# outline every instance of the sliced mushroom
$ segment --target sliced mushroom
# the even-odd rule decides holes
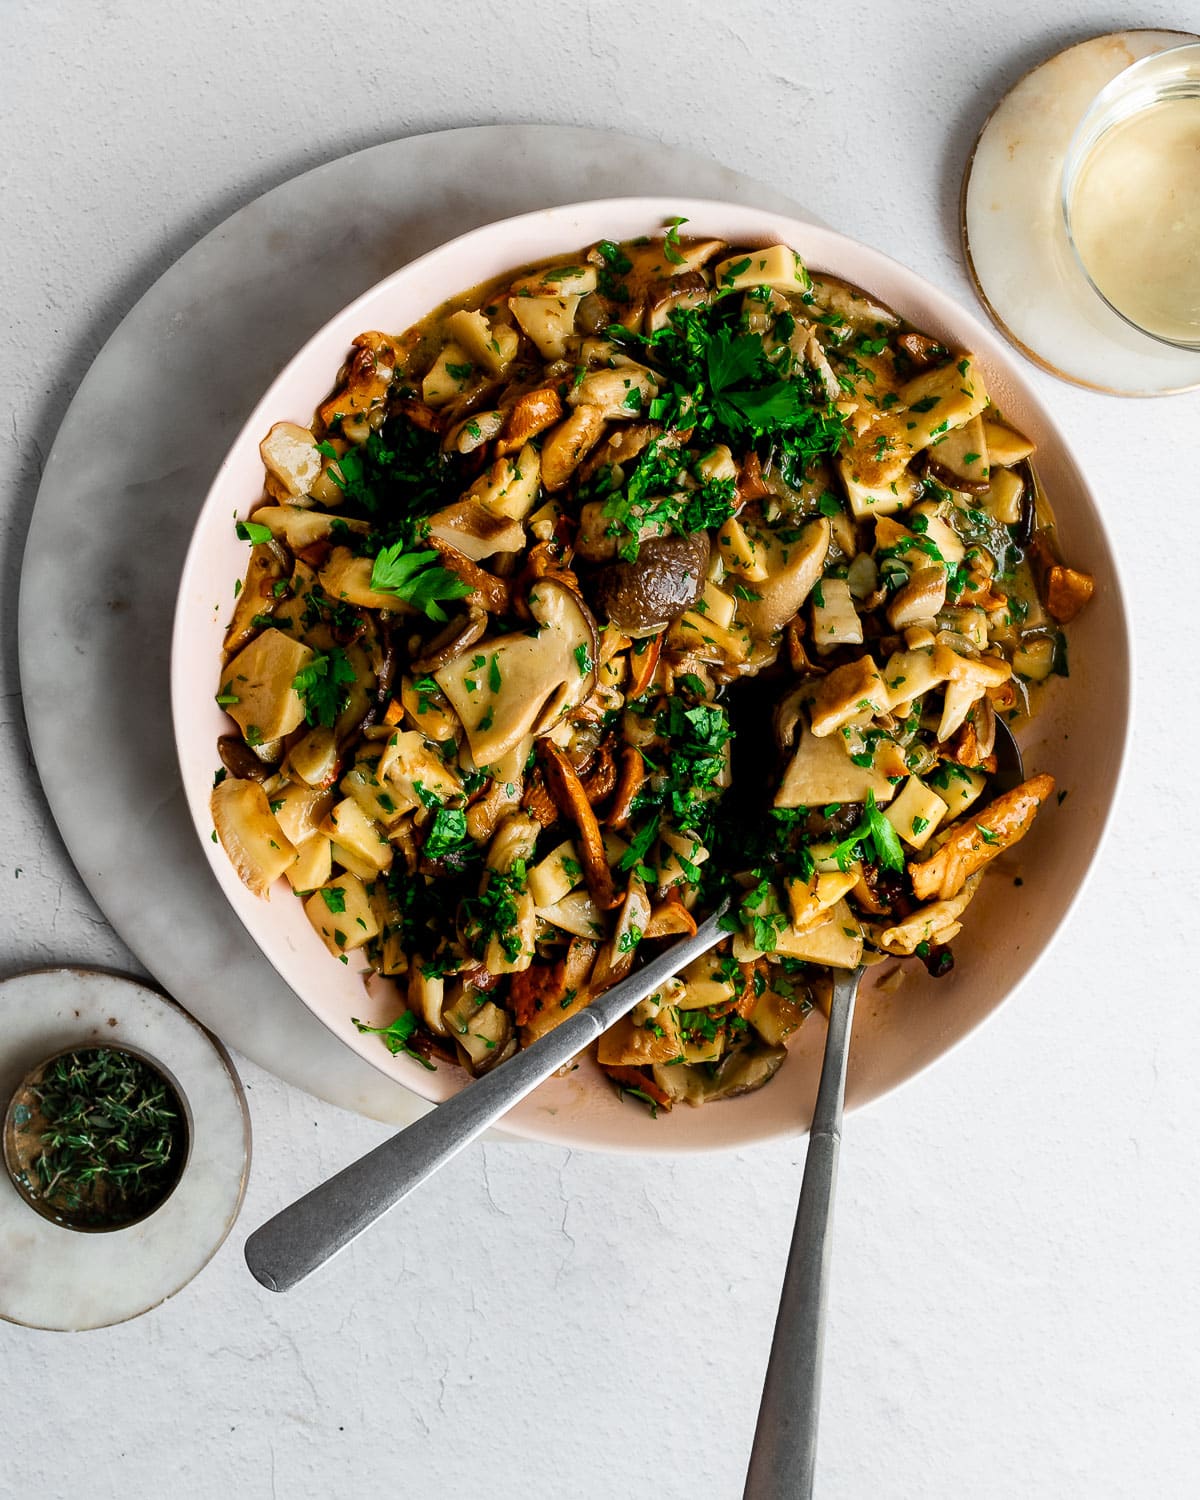
[[[532,438],[563,418],[563,406],[556,387],[544,385],[519,397],[505,418],[496,451],[501,456],[518,451]]]
[[[631,746],[627,746],[621,751],[619,776],[613,800],[605,820],[608,827],[620,829],[627,824],[632,814],[634,801],[644,785],[646,777],[645,761],[640,751]]]
[[[939,901],[918,908],[898,923],[891,925],[879,924],[871,929],[871,937],[874,944],[883,951],[900,956],[911,956],[921,943],[947,942],[945,934],[957,925],[958,918],[972,899],[982,878],[982,872],[977,872],[966,880],[961,889],[953,898]]]
[[[273,498],[285,504],[306,498],[323,471],[323,455],[318,451],[317,441],[310,429],[288,422],[277,422],[260,444],[259,449],[267,473],[266,490]]]
[[[652,915],[652,909],[644,884],[636,874],[630,877],[612,937],[602,947],[592,974],[592,994],[599,994],[628,975],[632,969],[637,949]]]
[[[304,904],[305,913],[331,953],[340,958],[364,945],[380,934],[380,922],[362,879],[351,873],[344,873],[329,883],[324,889],[340,893],[340,901],[326,898],[321,891],[315,892]]]
[[[599,646],[595,621],[577,594],[556,578],[541,579],[529,592],[527,603],[536,628],[488,641],[433,674],[463,723],[476,765],[492,765],[529,734],[544,734],[571,708],[583,702],[594,689]]]
[[[588,939],[573,937],[564,956],[551,963],[535,962],[526,970],[512,977],[509,995],[509,1002],[524,1045],[528,1046],[589,1003],[591,996],[588,982],[599,944]]]
[[[518,520],[506,515],[499,514],[473,495],[430,515],[428,525],[430,538],[434,541],[443,541],[473,562],[479,562],[497,553],[514,553],[520,551],[525,542],[524,529]]]
[[[683,935],[694,936],[697,929],[696,920],[684,905],[672,893],[654,909],[643,935],[647,939],[656,939],[669,936]]]
[[[465,499],[477,500],[495,515],[520,522],[532,509],[538,496],[540,480],[540,459],[536,448],[526,441],[515,457],[499,457],[470,488]]]
[[[853,328],[876,332],[881,324],[888,328],[895,328],[900,320],[897,314],[888,306],[855,285],[824,273],[813,272],[810,276],[811,292],[816,309],[826,314],[835,313]]]
[[[930,448],[928,461],[930,472],[956,490],[977,495],[986,494],[990,487],[990,457],[983,419],[977,415],[961,426],[937,439]]]
[[[764,527],[759,531],[749,520],[745,524],[766,575],[750,585],[750,590],[759,597],[738,602],[738,616],[757,640],[771,637],[799,612],[821,575],[829,549],[831,532],[829,519],[822,517],[806,524],[797,540],[785,543],[780,541],[776,533]]]
[[[834,670],[811,685],[811,727],[813,735],[823,738],[845,727],[866,724],[877,715],[886,711],[889,700],[886,686],[872,657],[865,655]]]
[[[263,782],[271,776],[273,770],[261,761],[240,735],[226,735],[218,738],[217,745],[218,753],[223,765],[230,774],[237,778]]]
[[[628,1015],[621,1018],[602,1035],[598,1043],[597,1058],[603,1067],[639,1067],[668,1063],[683,1054],[684,1048],[678,1013],[666,1000],[667,996],[657,993],[639,1002]],[[597,962],[597,969],[603,960],[603,954]]]
[[[899,394],[902,406],[907,409],[904,418],[907,442],[914,452],[927,447],[941,435],[962,426],[981,413],[988,404],[988,395],[974,355],[967,354],[958,359],[918,375],[902,387]]]
[[[452,619],[441,633],[428,645],[423,653],[411,661],[411,668],[414,673],[429,676],[458,658],[481,638],[487,629],[488,615],[484,609],[472,606],[465,615]]]
[[[894,630],[901,631],[911,626],[932,621],[945,604],[948,582],[948,569],[941,562],[915,569],[907,583],[902,586],[889,603],[886,612],[888,621]]]
[[[698,269],[653,282],[648,288],[644,317],[644,331],[650,334],[667,326],[673,312],[705,305],[709,299],[708,283]]]
[[[231,660],[222,674],[222,697],[236,700],[223,705],[248,738],[266,742],[288,735],[301,724],[305,715],[304,704],[293,684],[301,669],[313,659],[314,653],[309,647],[271,627],[265,630]]]
[[[780,244],[762,249],[746,251],[726,258],[713,267],[714,284],[720,293],[753,290],[761,286],[798,296],[809,293],[812,283],[799,255],[788,246]]]
[[[1068,623],[1075,618],[1090,600],[1095,590],[1095,583],[1091,575],[1055,563],[1048,569],[1045,578],[1045,596],[1047,613],[1058,623]]]
[[[578,774],[563,752],[548,739],[542,738],[537,743],[537,750],[549,790],[562,816],[576,826],[579,836],[579,850],[589,891],[598,908],[608,910],[617,903],[612,877],[597,817]]]
[[[918,368],[927,368],[945,359],[949,351],[947,347],[932,337],[914,332],[907,332],[897,335],[895,341],[896,347]]]
[[[374,561],[373,557],[356,555],[347,548],[338,546],[333,548],[318,574],[320,586],[329,599],[341,601],[359,608],[366,608],[400,614],[413,615],[419,612],[395,593],[373,589],[372,584]]]
[[[658,393],[658,383],[651,371],[639,365],[630,363],[612,368],[599,369],[587,374],[570,392],[568,400],[573,407],[594,406],[609,420],[631,420],[641,414]]]
[[[901,479],[915,450],[909,438],[906,415],[889,412],[878,414],[863,431],[852,436],[842,455],[842,461],[860,485],[869,490],[884,490]]]
[[[753,1042],[749,1046],[732,1051],[717,1064],[712,1074],[704,1078],[701,1095],[706,1103],[741,1096],[755,1091],[771,1081],[787,1057],[787,1049],[781,1045],[771,1046],[764,1042]]]
[[[353,340],[353,352],[346,366],[344,386],[322,403],[318,410],[320,419],[326,429],[341,433],[355,442],[364,441],[370,429],[366,424],[371,414],[383,407],[397,364],[396,349],[388,336],[375,330],[361,334]]]
[[[870,765],[859,765],[852,761],[840,734],[817,737],[805,726],[801,731],[799,743],[784,773],[773,803],[779,808],[820,807],[836,803],[864,803],[870,791],[880,806],[889,802],[895,794],[895,789],[886,774]]]
[[[606,466],[628,469],[653,439],[662,439],[662,430],[656,423],[621,424],[611,432],[604,442],[594,449],[580,466],[579,478],[586,482]]]
[[[460,345],[475,364],[489,375],[495,376],[503,373],[516,354],[519,341],[516,331],[510,326],[490,323],[482,311],[459,309],[446,320],[446,327],[450,337]]]
[[[509,310],[522,331],[533,342],[545,360],[561,360],[566,352],[566,342],[574,330],[575,316],[580,300],[580,295],[562,295],[544,296],[519,295],[508,298]]]
[[[210,805],[216,835],[231,863],[246,886],[257,896],[268,900],[271,885],[296,858],[296,849],[284,834],[272,812],[265,791],[256,781],[226,777],[212,789]]]
[[[368,523],[354,518],[344,519],[322,510],[300,508],[288,505],[284,506],[263,506],[254,512],[252,518],[255,523],[267,526],[275,537],[284,540],[294,553],[302,553],[314,544],[327,541],[336,526],[364,535],[370,530]]]
[[[567,263],[544,268],[518,279],[512,283],[511,290],[514,295],[521,298],[538,297],[558,298],[565,293],[574,296],[582,296],[596,291],[599,276],[594,264]]]
[[[683,536],[672,535],[647,538],[640,545],[637,559],[607,563],[596,575],[592,585],[593,597],[611,622],[635,638],[658,632],[690,608],[703,590],[710,549],[708,534],[702,531]]]
[[[936,852],[926,861],[909,867],[914,892],[919,900],[948,900],[957,895],[971,875],[1025,836],[1042,805],[1055,790],[1054,778],[1045,773],[1029,779],[1013,790],[999,797],[965,822],[954,825]]]
[[[224,649],[228,652],[238,651],[262,625],[264,615],[270,615],[281,602],[274,586],[289,575],[285,550],[276,543],[258,544],[252,548],[246,574],[238,594],[233,614],[224,639]]]
[[[463,418],[451,427],[443,442],[443,450],[467,454],[474,452],[499,435],[504,425],[504,414],[497,410],[476,413]]]
[[[992,415],[987,415],[982,418],[984,436],[988,446],[990,467],[1002,466],[1010,467],[1030,457],[1035,451],[1036,445],[1029,439]]]
[[[599,440],[605,426],[604,414],[598,407],[581,405],[575,407],[566,419],[550,431],[544,442],[542,450],[542,481],[546,490],[552,493],[563,488],[583,459]]]
[[[468,1020],[464,1029],[455,1033],[455,1041],[474,1074],[481,1076],[508,1059],[517,1049],[514,1027],[508,1013],[489,1000],[485,1000]]]

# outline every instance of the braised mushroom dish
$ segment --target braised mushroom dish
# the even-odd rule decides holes
[[[250,549],[226,638],[217,699],[231,719],[211,800],[216,833],[245,883],[262,897],[285,876],[331,957],[395,980],[397,1015],[380,1042],[426,1066],[457,1063],[479,1074],[535,1040],[628,973],[644,949],[690,932],[720,896],[731,895],[728,938],[604,1034],[597,1060],[617,1086],[655,1109],[727,1098],[769,1082],[786,1058],[786,1039],[828,994],[830,969],[910,959],[942,974],[987,867],[1023,837],[1055,786],[1045,773],[996,794],[995,724],[1028,714],[1045,679],[1067,673],[1064,627],[1089,600],[1092,578],[1064,564],[1030,464],[1034,446],[992,407],[976,358],[910,326],[867,292],[808,267],[786,244],[753,249],[685,235],[676,221],[657,237],[598,245],[468,291],[404,333],[363,332],[309,426],[279,421],[262,440],[266,495],[237,530]]]

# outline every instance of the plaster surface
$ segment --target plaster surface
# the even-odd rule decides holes
[[[970,300],[958,246],[958,177],[973,136],[996,98],[1031,64],[1069,42],[1117,25],[1200,26],[1196,0],[1114,11],[1095,0],[995,0],[992,5],[751,3],[626,11],[592,4],[409,5],[356,14],[314,5],[73,3],[51,8],[3,0],[0,278],[7,327],[0,351],[0,759],[8,795],[0,832],[0,971],[59,961],[137,968],[85,894],[49,817],[25,744],[13,636],[20,556],[43,456],[90,358],[158,273],[231,211],[304,168],[405,132],[496,120],[604,124],[697,149],[764,181]],[[834,1497],[1192,1496],[1200,1451],[1193,1409],[1200,1368],[1194,1103],[1200,1055],[1192,949],[1200,906],[1200,812],[1190,791],[1191,746],[1200,727],[1194,663],[1166,634],[1187,604],[1200,396],[1127,402],[1074,389],[1034,372],[1105,503],[1133,605],[1139,660],[1132,763],[1101,871],[1040,975],[949,1062],[853,1120],[843,1149],[818,1493]],[[381,1138],[384,1130],[242,1065],[257,1139],[243,1218],[214,1262],[179,1296],[134,1324],[74,1337],[0,1329],[0,1495],[225,1497],[413,1496],[719,1497],[740,1494],[802,1163],[801,1146],[665,1163],[485,1144],[296,1295],[272,1298],[243,1269],[240,1242],[260,1219]],[[128,412],[130,442],[154,420],[153,409]]]

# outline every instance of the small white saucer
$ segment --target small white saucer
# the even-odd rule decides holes
[[[242,1202],[250,1160],[250,1125],[242,1088],[227,1054],[215,1039],[175,1003],[136,982],[114,975],[69,967],[29,972],[0,983],[0,1111],[28,1071],[63,1048],[124,1045],[143,1053],[166,1071],[186,1102],[191,1148],[179,1183],[158,1211],[126,1228],[104,1233],[83,1233],[54,1224],[25,1202],[6,1172],[0,1171],[0,1319],[40,1329],[70,1331],[104,1327],[139,1316],[179,1291],[207,1264],[233,1227]]]
[[[1095,95],[1123,69],[1141,58],[1197,39],[1191,32],[1132,30],[1100,36],[1066,49],[1028,73],[1002,100],[984,126],[966,167],[961,198],[961,227],[967,266],[981,301],[1005,336],[1036,363],[1058,377],[1095,390],[1126,396],[1166,395],[1200,388],[1200,352],[1173,348],[1138,332],[1109,308],[1090,286],[1067,240],[1060,204],[1063,160],[1074,132]]]

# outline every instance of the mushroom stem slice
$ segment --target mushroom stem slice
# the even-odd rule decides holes
[[[577,773],[563,752],[548,739],[542,737],[536,745],[549,789],[562,815],[575,824],[579,832],[579,850],[589,891],[600,910],[609,910],[618,903],[598,821]]]
[[[608,827],[620,829],[627,824],[632,812],[634,800],[645,782],[646,772],[644,759],[639,750],[632,746],[626,746],[621,753],[621,761],[615,795],[606,820]]]

